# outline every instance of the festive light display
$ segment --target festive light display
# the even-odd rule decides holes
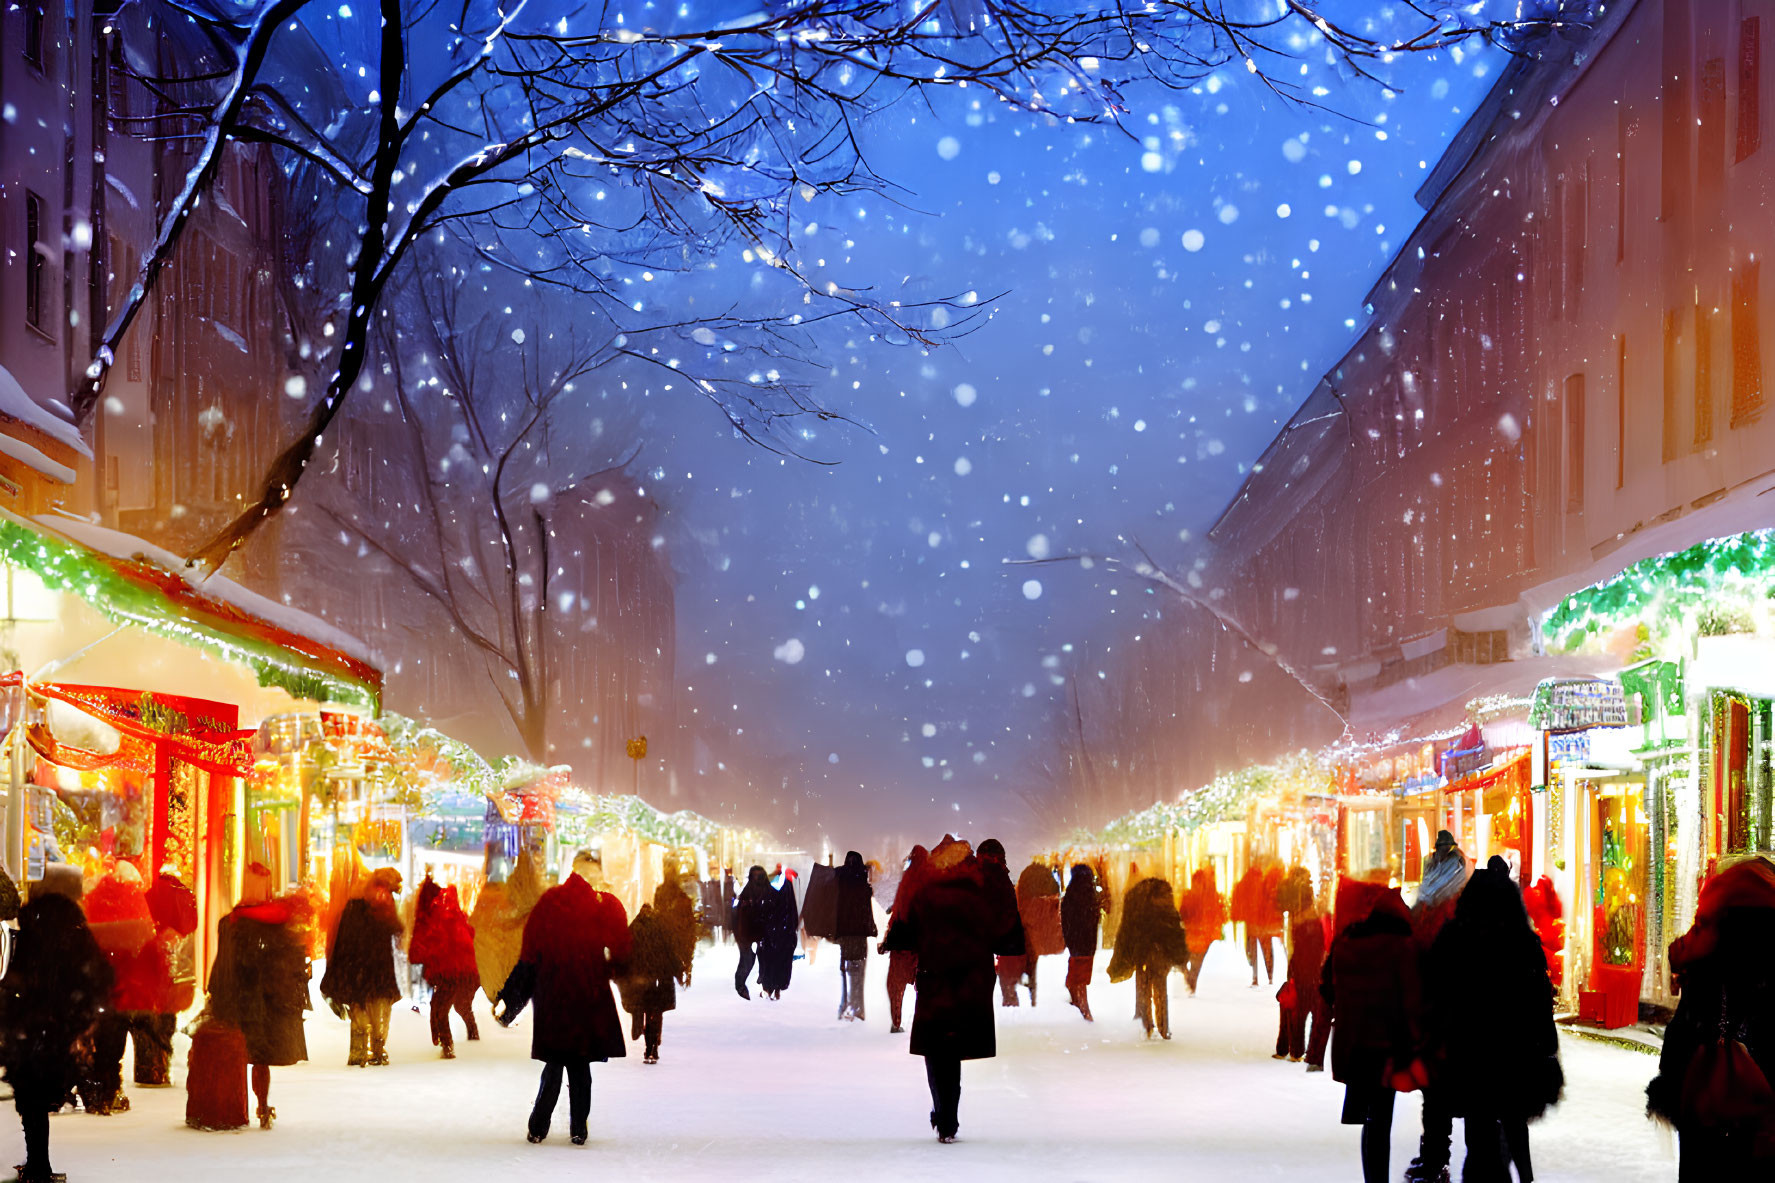
[[[253,669],[260,685],[280,687],[299,699],[375,707],[380,693],[380,675],[364,664],[202,594],[178,576],[140,559],[125,561],[102,555],[74,542],[57,538],[13,519],[0,517],[0,561],[33,572],[51,589],[76,595],[112,621],[131,624]]]
[[[1775,596],[1775,530],[1765,529],[1704,542],[1685,550],[1639,561],[1612,578],[1569,596],[1548,615],[1542,630],[1552,648],[1569,651],[1581,647],[1588,639],[1631,625],[1643,626],[1639,658],[1653,656],[1660,632],[1692,620],[1702,635],[1744,631],[1754,608]]]

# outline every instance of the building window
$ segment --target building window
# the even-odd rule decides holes
[[[22,52],[26,61],[39,69],[44,68],[46,59],[47,26],[45,5],[39,0],[29,0],[23,5],[24,33]]]
[[[1623,111],[1617,113],[1617,149],[1618,171],[1616,241],[1616,263],[1624,262],[1626,250],[1628,205],[1629,116]]]
[[[1736,161],[1743,161],[1756,152],[1760,146],[1760,17],[1750,17],[1741,20],[1738,63],[1738,99],[1737,110]]]
[[[1697,303],[1695,310],[1694,399],[1693,444],[1697,450],[1712,440],[1714,426],[1712,383],[1713,322],[1714,311]]]
[[[1585,253],[1588,246],[1589,167],[1587,162],[1577,176],[1571,189],[1569,208],[1563,212],[1568,220],[1563,234],[1566,253],[1565,277],[1567,288],[1565,304],[1568,309],[1576,311],[1585,281],[1584,271]]]
[[[27,255],[25,263],[25,304],[27,321],[32,327],[45,331],[45,298],[47,294],[47,247],[42,238],[43,222],[43,201],[36,194],[26,192],[26,233]]]
[[[1736,427],[1758,419],[1763,405],[1760,348],[1759,263],[1752,261],[1740,266],[1733,278],[1731,320],[1732,375],[1730,425]]]
[[[1688,7],[1668,3],[1663,10],[1664,28],[1660,46],[1662,57],[1660,106],[1662,119],[1661,138],[1661,187],[1660,220],[1668,221],[1681,217],[1688,211],[1690,203],[1690,178],[1694,175],[1689,134],[1697,116],[1690,109],[1689,79],[1692,68],[1692,56]]]
[[[1627,399],[1627,363],[1628,349],[1626,335],[1617,336],[1617,397],[1616,486],[1618,490],[1624,488],[1625,478],[1625,456],[1627,437],[1626,429]]]
[[[1585,378],[1582,372],[1568,376],[1564,384],[1564,392],[1567,462],[1567,513],[1582,513],[1584,506],[1585,470]]]
[[[1663,420],[1661,457],[1665,463],[1679,456],[1680,422],[1680,333],[1681,317],[1679,311],[1671,310],[1665,313],[1663,335]]]

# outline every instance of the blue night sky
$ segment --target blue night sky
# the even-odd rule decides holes
[[[865,426],[825,425],[802,443],[831,467],[778,457],[735,441],[714,413],[653,400],[642,461],[676,524],[680,691],[690,728],[710,742],[679,764],[696,800],[771,822],[796,844],[842,843],[858,829],[1016,831],[1024,808],[1015,793],[1045,752],[1044,724],[1059,694],[1050,663],[1068,646],[1119,644],[1139,587],[1064,565],[1007,568],[1003,561],[1047,553],[1118,552],[1117,534],[1136,537],[1166,563],[1185,562],[1262,447],[1354,336],[1365,293],[1421,213],[1412,196],[1505,60],[1500,49],[1444,51],[1387,66],[1396,91],[1351,76],[1308,47],[1300,94],[1333,110],[1285,101],[1239,69],[1224,70],[1191,92],[1135,90],[1126,129],[1050,123],[956,91],[935,111],[909,104],[880,115],[867,133],[871,162],[908,188],[899,207],[878,197],[810,211],[796,248],[851,284],[922,283],[927,290],[1001,296],[979,330],[932,352],[834,336],[823,343],[821,399]]]

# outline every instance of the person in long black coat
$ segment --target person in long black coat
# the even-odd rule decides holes
[[[909,950],[917,954],[916,1002],[909,1051],[924,1058],[932,1100],[931,1123],[943,1143],[953,1142],[958,1132],[962,1061],[995,1056],[994,1004],[996,983],[995,954],[1017,954],[1025,944],[1013,893],[992,890],[985,866],[971,854],[966,843],[952,839],[931,852],[925,881],[903,916],[896,916],[883,944],[888,951]]]
[[[1156,1029],[1163,1039],[1171,1039],[1168,1020],[1168,975],[1172,969],[1184,970],[1189,960],[1188,944],[1169,881],[1157,877],[1137,881],[1126,894],[1108,973],[1112,983],[1135,977],[1136,1009],[1148,1039]]]
[[[1094,872],[1088,864],[1080,863],[1073,866],[1069,882],[1061,902],[1062,931],[1069,957],[1066,982],[1072,1002],[1087,1022],[1092,1020],[1088,998],[1088,987],[1092,977],[1095,953],[1098,946],[1102,910]]]
[[[547,1138],[564,1074],[570,1091],[570,1141],[579,1146],[587,1141],[591,1083],[590,1064],[626,1056],[624,1035],[611,989],[612,967],[626,962],[632,950],[628,920],[621,902],[613,895],[595,889],[585,876],[597,873],[596,857],[583,850],[574,860],[574,871],[562,884],[543,893],[527,919],[520,958],[501,991],[494,1018],[506,1027],[534,1000],[531,1058],[543,1062],[540,1086],[528,1124],[527,1140],[535,1144]]]
[[[1692,928],[1670,947],[1670,964],[1681,990],[1677,1011],[1665,1031],[1658,1074],[1647,1087],[1648,1115],[1674,1125],[1679,1137],[1678,1183],[1775,1178],[1775,1105],[1755,1103],[1746,1089],[1722,1090],[1731,1078],[1709,1069],[1708,1061],[1718,1065],[1734,1044],[1741,1047],[1768,1081],[1775,1082],[1775,862],[1759,855],[1724,864],[1702,887]]]
[[[300,898],[269,899],[269,873],[256,863],[248,872],[246,896],[218,925],[218,952],[209,977],[208,1011],[213,1018],[237,1027],[242,1034],[261,1128],[270,1128],[277,1114],[269,1102],[270,1071],[273,1066],[289,1066],[307,1059],[303,1013],[309,1008],[310,963],[300,929],[307,918]],[[232,1088],[225,1082],[188,1079],[187,1086],[191,1091]]]
[[[834,933],[841,949],[841,999],[838,1017],[842,1020],[864,1021],[864,981],[869,940],[878,934],[873,912],[873,894],[867,866],[859,852],[849,851],[842,867],[837,869]]]
[[[49,1116],[60,1108],[83,1072],[77,1049],[101,1018],[113,986],[113,970],[89,930],[79,905],[65,895],[48,894],[35,897],[20,910],[17,944],[0,987],[0,1060],[23,1126],[26,1153],[18,1177],[24,1183],[47,1183],[54,1178],[48,1155]]]
[[[747,982],[757,962],[760,943],[764,940],[777,904],[777,896],[763,867],[755,865],[749,870],[746,884],[733,903],[731,929],[740,952],[735,978],[735,989],[742,998],[750,998]],[[763,987],[763,973],[759,984]]]
[[[630,926],[631,953],[626,964],[626,973],[618,982],[623,1008],[631,1014],[631,1039],[644,1038],[644,1063],[658,1063],[664,1012],[675,1009],[676,987],[689,977],[689,965],[671,924],[652,904],[643,904]]]
[[[1409,1075],[1419,1047],[1422,1017],[1419,957],[1413,938],[1410,914],[1397,890],[1346,881],[1336,900],[1340,922],[1348,922],[1332,942],[1321,976],[1320,991],[1333,1016],[1331,1052],[1333,1078],[1346,1086],[1342,1124],[1361,1126],[1361,1158],[1364,1183],[1390,1183],[1390,1135],[1397,1088],[1389,1073]]]
[[[391,1006],[403,996],[395,972],[393,941],[404,929],[394,898],[403,883],[399,872],[392,867],[375,870],[369,877],[362,894],[348,901],[340,916],[328,953],[327,967],[320,984],[320,991],[336,1010],[345,1010],[351,1029],[348,1066],[387,1066],[386,1042]]]
[[[776,1000],[789,987],[796,948],[799,917],[792,873],[785,870],[782,886],[773,890],[774,897],[765,916],[765,928],[759,955],[759,984],[766,996]]]

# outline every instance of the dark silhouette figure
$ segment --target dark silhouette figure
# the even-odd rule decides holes
[[[916,1004],[909,1051],[924,1058],[932,1100],[931,1122],[941,1142],[953,1142],[958,1132],[962,1061],[994,1057],[996,1050],[993,1010],[995,955],[1021,951],[1024,937],[1007,875],[1002,890],[993,888],[987,864],[973,856],[965,842],[950,839],[931,852],[926,879],[903,914],[896,917],[883,944],[890,951],[906,949],[918,954]]]
[[[685,885],[679,862],[674,857],[664,860],[664,877],[653,893],[653,909],[672,942],[676,954],[683,967],[681,984],[688,988],[698,937],[696,905]]]
[[[1126,894],[1108,975],[1113,983],[1134,976],[1137,1014],[1149,1039],[1156,1029],[1163,1039],[1171,1039],[1168,1017],[1168,973],[1174,968],[1182,969],[1188,962],[1189,946],[1168,880],[1147,877],[1134,884]]]
[[[100,1019],[112,989],[112,971],[87,926],[78,903],[57,893],[32,898],[20,912],[16,947],[0,987],[0,1061],[23,1126],[26,1156],[17,1176],[24,1183],[47,1183],[54,1178],[48,1154],[49,1115],[59,1109],[82,1074],[77,1049]]]
[[[1513,1158],[1524,1180],[1530,1179],[1527,1126],[1559,1099],[1563,1083],[1553,1011],[1553,993],[1539,941],[1530,924],[1519,891],[1502,859],[1494,857],[1485,869],[1473,873],[1461,894],[1452,919],[1442,928],[1424,962],[1425,1055],[1446,1105],[1464,1121],[1466,1155],[1461,1177],[1468,1183],[1508,1183]]]
[[[764,941],[777,905],[776,894],[763,867],[755,865],[749,869],[746,883],[736,899],[732,911],[731,929],[740,952],[735,978],[735,989],[742,998],[750,998],[747,983],[757,962],[760,944]],[[763,989],[764,981],[762,972],[759,985]]]
[[[1670,947],[1670,963],[1681,990],[1678,1008],[1665,1033],[1658,1074],[1647,1087],[1648,1114],[1675,1127],[1680,1141],[1678,1183],[1769,1178],[1775,1169],[1775,1007],[1775,863],[1758,854],[1729,864],[1709,878],[1700,893],[1694,925]]]
[[[780,999],[782,992],[789,987],[796,950],[799,919],[793,872],[784,871],[782,886],[773,889],[765,920],[765,928],[759,951],[759,986],[766,996],[774,1000]]]
[[[122,1088],[122,1062],[131,1026],[130,1013],[149,1009],[151,945],[156,931],[136,867],[121,861],[80,900],[90,932],[109,962],[113,977],[113,990],[92,1032],[88,1070],[77,1089],[83,1106],[90,1114],[104,1115],[129,1111],[130,1103]]]
[[[1452,918],[1471,869],[1466,857],[1449,831],[1440,830],[1423,864],[1418,894],[1411,911],[1414,936],[1421,958],[1427,955],[1442,927]],[[1445,1176],[1451,1156],[1454,1113],[1439,1081],[1433,1079],[1425,1085],[1421,1114],[1422,1130],[1419,1153],[1407,1168],[1406,1183],[1437,1183]]]
[[[1324,922],[1319,914],[1308,885],[1306,894],[1290,901],[1290,947],[1286,979],[1281,994],[1285,1003],[1282,1007],[1275,1056],[1297,1062],[1306,1059],[1310,1070],[1322,1067],[1329,1036],[1329,1009],[1320,993],[1319,986],[1327,947]],[[1309,1019],[1312,1033],[1310,1043],[1307,1037]]]
[[[218,953],[210,972],[208,1010],[212,1017],[241,1031],[262,1128],[270,1128],[276,1115],[269,1103],[270,1069],[307,1060],[303,1018],[309,1004],[310,965],[300,931],[311,917],[300,897],[268,901],[269,872],[256,865],[248,875],[247,899],[221,921],[218,931]],[[197,1110],[224,1109],[226,1105],[208,1103],[231,1084],[223,1080],[198,1080],[196,1071],[187,1085]]]
[[[676,986],[688,978],[689,969],[676,933],[653,905],[643,904],[629,929],[631,948],[626,971],[618,982],[623,1007],[631,1016],[630,1039],[644,1039],[644,1063],[658,1063],[665,1011],[675,1010]]]
[[[1321,993],[1333,1012],[1331,1053],[1333,1077],[1346,1086],[1342,1123],[1362,1126],[1361,1157],[1364,1183],[1389,1183],[1390,1133],[1399,1072],[1404,1071],[1408,1081],[1419,1043],[1421,1007],[1418,954],[1412,939],[1410,914],[1396,889],[1345,880],[1340,886],[1336,915],[1342,928],[1333,941],[1321,977]]]
[[[569,1091],[570,1139],[576,1145],[584,1145],[588,1136],[591,1078],[590,1063],[626,1056],[625,1040],[611,989],[612,963],[624,963],[631,953],[629,921],[617,897],[594,889],[581,872],[595,869],[595,860],[583,851],[565,882],[543,893],[526,921],[520,958],[501,991],[496,1020],[507,1027],[528,1004],[534,1003],[531,1058],[543,1062],[540,1086],[528,1124],[527,1140],[537,1144],[547,1137],[565,1074]]]
[[[864,986],[869,941],[877,934],[869,872],[860,853],[851,850],[836,874],[834,934],[841,951],[841,998],[838,1016],[841,1020],[863,1021],[865,1017]]]
[[[1086,1021],[1093,1021],[1088,998],[1088,989],[1093,975],[1094,957],[1098,945],[1102,908],[1094,872],[1088,864],[1080,863],[1073,866],[1069,882],[1061,902],[1061,920],[1063,939],[1069,956],[1066,981],[1071,1001]]]
[[[195,997],[196,975],[193,939],[199,920],[195,893],[169,870],[163,870],[144,895],[156,932],[138,965],[140,975],[127,990],[120,988],[120,1005],[127,1011],[134,1050],[134,1083],[139,1086],[169,1087],[172,1046],[178,1015],[190,1007]]]
[[[886,952],[890,958],[887,985],[891,1022],[891,1033],[902,1033],[903,1001],[905,991],[915,983],[918,956],[913,948],[895,948],[889,953],[890,942],[884,940],[878,947],[878,952]],[[928,870],[929,853],[923,845],[915,845],[910,851],[889,912],[888,927],[890,934],[897,919],[908,912],[912,900],[923,883]]]
[[[408,949],[409,961],[423,967],[423,977],[432,990],[430,1017],[432,1043],[441,1049],[441,1057],[449,1060],[455,1057],[450,1015],[453,1010],[463,1018],[468,1041],[480,1038],[471,1003],[480,984],[474,948],[474,932],[460,904],[455,886],[441,887],[428,875],[417,891],[414,925]]]
[[[392,1004],[403,996],[395,974],[393,939],[401,934],[403,927],[394,898],[401,888],[401,875],[392,867],[376,869],[363,884],[362,893],[349,900],[342,911],[328,949],[328,961],[319,988],[336,1012],[344,1010],[352,1028],[347,1066],[387,1066],[386,1038]]]

